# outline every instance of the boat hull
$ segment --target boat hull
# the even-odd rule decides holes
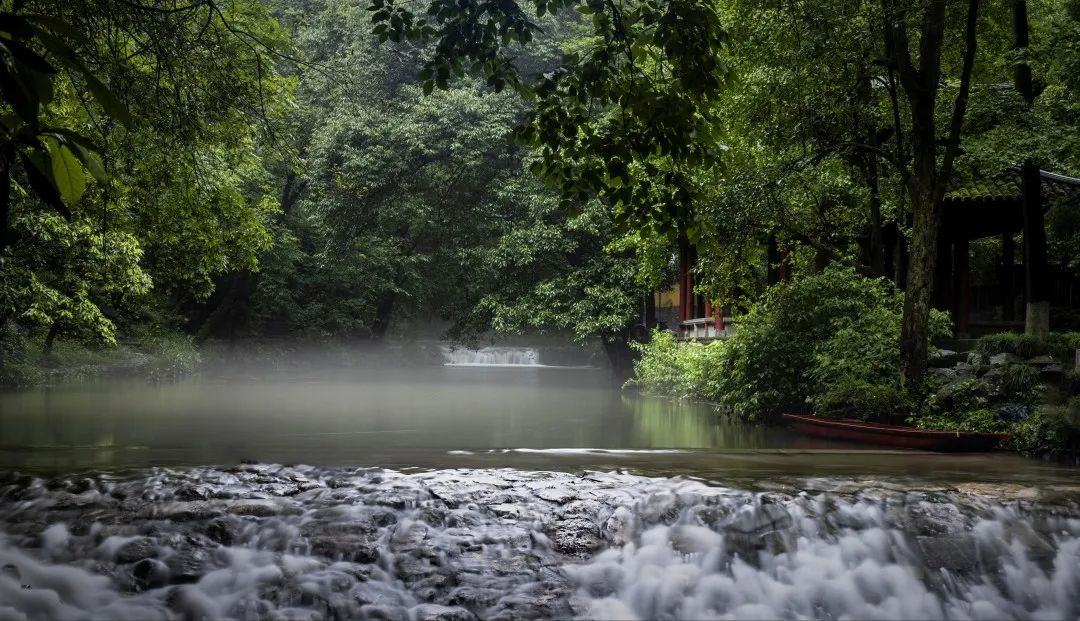
[[[900,426],[871,423],[850,419],[833,419],[811,416],[785,414],[784,416],[800,434],[821,438],[921,450],[945,452],[982,452],[992,450],[1009,437],[1008,434],[926,430]]]

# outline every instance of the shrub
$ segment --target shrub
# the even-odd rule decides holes
[[[995,410],[988,408],[979,408],[977,409],[947,412],[939,412],[914,417],[908,420],[915,426],[926,429],[953,431],[994,433],[1009,432],[1012,426],[1009,422],[999,419]]]
[[[978,340],[975,350],[987,358],[992,355],[1003,353],[1009,353],[1025,359],[1036,356],[1048,354],[1066,364],[1073,365],[1075,358],[1075,351],[1080,348],[1080,332],[1056,332],[1051,334],[1047,340],[1041,341],[1025,334],[1013,333],[1005,333],[993,334],[982,337]]]
[[[845,376],[828,384],[824,392],[815,398],[815,411],[820,415],[845,418],[852,418],[868,421],[892,423],[901,423],[914,412],[914,405],[907,394],[896,383],[873,383],[849,376]]]
[[[1031,405],[1036,401],[1040,383],[1038,370],[1026,364],[1014,364],[1006,367],[1002,382],[1002,386],[1006,401]]]
[[[1022,334],[1005,332],[983,336],[977,341],[975,350],[987,358],[994,355],[1005,353],[1012,354],[1022,358],[1028,358],[1048,352],[1047,344],[1038,340],[1033,337]]]
[[[13,321],[0,322],[0,386],[10,386],[14,387],[30,385],[40,382],[41,374],[35,365],[30,352],[30,344],[24,331]]]
[[[1073,397],[1063,407],[1045,406],[1039,408],[1028,417],[1012,428],[1012,444],[1020,452],[1029,456],[1038,456],[1054,458],[1068,458],[1077,459],[1080,455],[1080,397]]]
[[[853,411],[862,411],[868,416],[869,399],[857,399],[850,387],[833,385],[841,382],[872,386],[874,395],[898,394],[899,346],[903,299],[885,279],[866,279],[849,268],[832,267],[818,274],[770,288],[762,299],[738,325],[737,331],[726,343],[716,372],[719,401],[744,418],[768,417],[782,411],[824,406],[835,412],[846,407],[837,399],[846,394],[853,399],[847,406]],[[932,338],[948,330],[947,315],[935,312],[932,318]],[[899,409],[889,408],[883,416],[893,416]]]
[[[680,342],[669,332],[653,331],[649,343],[632,345],[641,354],[634,364],[634,377],[627,382],[626,386],[639,386],[648,394],[681,398],[712,400],[717,397],[717,389],[711,369],[716,366],[723,347],[723,342],[715,341],[706,345],[695,342]]]

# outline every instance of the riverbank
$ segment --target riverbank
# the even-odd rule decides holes
[[[981,339],[970,353],[936,350],[932,356],[926,399],[916,404],[890,386],[853,383],[823,394],[809,394],[804,402],[790,401],[785,407],[792,412],[812,412],[825,416],[904,424],[919,428],[954,431],[1009,433],[1011,437],[1004,447],[1031,457],[1042,457],[1075,463],[1080,460],[1080,383],[1070,361],[1056,348],[1031,343],[1027,338],[1010,335],[996,335]],[[717,340],[708,344],[675,341],[669,334],[657,333],[649,344],[642,346],[635,376],[626,386],[644,394],[668,398],[693,400],[711,404],[721,416],[740,416],[727,407],[728,398],[722,393],[726,383],[716,375],[731,366],[729,344]],[[768,411],[742,412],[742,420],[761,422],[771,419]],[[1071,343],[1075,335],[1054,335],[1051,344]],[[768,400],[753,395],[750,402]]]

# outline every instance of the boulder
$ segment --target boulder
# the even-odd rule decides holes
[[[1053,363],[1039,368],[1038,376],[1040,381],[1044,383],[1059,384],[1065,380],[1066,373],[1062,365],[1057,363]]]
[[[1040,368],[1056,364],[1060,366],[1059,362],[1051,356],[1047,355],[1042,355],[1031,358],[1026,361],[1026,364]]]
[[[169,581],[170,571],[166,564],[156,559],[148,558],[144,558],[133,565],[131,570],[132,586],[134,590],[141,591],[158,588],[166,585]]]
[[[1030,413],[1029,409],[1026,405],[1018,404],[1006,404],[999,407],[996,412],[996,415],[999,420],[1014,422],[1022,420],[1028,417]]]
[[[156,557],[158,553],[157,547],[151,539],[144,537],[139,537],[128,542],[123,545],[117,550],[116,557],[116,561],[121,564],[132,563],[145,559]]]
[[[925,566],[930,569],[938,570],[943,569],[966,572],[975,570],[980,562],[975,539],[971,536],[962,535],[952,536],[945,536],[919,536],[915,538]]]
[[[586,557],[602,547],[603,543],[598,526],[590,520],[583,518],[572,518],[558,521],[555,525],[553,531],[550,535],[555,547],[560,553],[573,556]]]
[[[792,525],[792,518],[785,508],[777,504],[765,503],[758,506],[738,512],[727,526],[728,530],[747,535],[762,535],[768,532],[787,528]]]
[[[931,367],[940,368],[946,368],[951,367],[963,359],[962,355],[955,351],[946,349],[940,349],[931,354],[928,361]]]
[[[1005,352],[1007,353],[1001,353],[990,356],[989,363],[992,367],[999,367],[1022,362],[1022,360],[1014,354]]]

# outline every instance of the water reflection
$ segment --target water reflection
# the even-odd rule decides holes
[[[58,472],[166,465],[234,464],[242,460],[324,466],[370,466],[401,468],[511,467],[548,470],[625,469],[658,474],[689,474],[717,480],[820,475],[906,476],[992,480],[1057,476],[1040,464],[1004,454],[965,457],[865,451],[869,447],[802,439],[783,428],[742,425],[723,419],[708,405],[636,396],[618,391],[604,371],[583,369],[443,367],[400,369],[329,367],[295,373],[286,368],[266,372],[246,367],[242,373],[210,375],[165,385],[112,381],[0,393],[0,470],[11,468]],[[633,452],[646,449],[677,449],[681,452]],[[564,449],[604,449],[590,452]]]

